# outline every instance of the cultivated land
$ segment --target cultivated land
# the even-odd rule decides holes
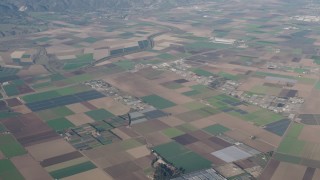
[[[147,179],[152,176],[158,163],[163,162],[176,168],[181,168],[187,173],[212,168],[227,179],[260,179],[265,180],[320,179],[320,130],[319,97],[320,93],[319,64],[319,52],[320,40],[319,17],[313,14],[320,6],[317,2],[283,1],[234,1],[211,1],[207,3],[162,10],[144,8],[140,11],[125,10],[125,17],[113,12],[81,13],[74,12],[49,14],[41,13],[31,14],[50,26],[46,31],[14,37],[0,39],[0,180],[37,179],[121,179]]]

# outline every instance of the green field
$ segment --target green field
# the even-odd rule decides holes
[[[258,85],[254,86],[254,87],[250,89],[250,92],[257,94],[268,94],[277,95],[281,92],[282,88],[277,87],[273,87],[260,85]]]
[[[312,56],[312,59],[315,61],[313,62],[319,65],[320,65],[320,56]]]
[[[214,74],[208,71],[201,69],[197,68],[197,69],[192,70],[193,72],[200,76],[204,76],[207,77],[215,75]]]
[[[4,159],[0,160],[0,179],[3,180],[24,180],[23,176],[20,173],[16,168],[12,162],[8,159]]]
[[[69,109],[65,106],[62,106],[54,108],[44,110],[37,112],[37,114],[43,121],[47,121],[51,120],[56,119],[67,116],[74,114],[74,112]]]
[[[225,72],[219,72],[218,75],[227,79],[232,80],[239,80],[239,76],[237,75],[230,74]]]
[[[62,96],[67,95],[69,95],[82,92],[89,90],[90,90],[90,88],[84,85],[74,85],[76,86],[72,86],[63,88],[60,89],[47,91],[39,93],[27,95],[22,97],[23,100],[28,103],[32,103],[33,102],[46,100]]]
[[[153,106],[158,109],[163,109],[171,107],[176,105],[176,104],[172,102],[157,95],[152,95],[148,96],[142,97],[142,100],[147,103]]]
[[[170,89],[178,89],[184,87],[184,86],[179,83],[173,82],[169,82],[167,83],[163,83],[162,85],[167,88]]]
[[[315,89],[320,90],[320,81],[318,81],[315,86]]]
[[[183,133],[185,132],[178,130],[180,129],[172,128],[168,128],[164,130],[163,129],[162,133],[169,137],[170,138],[171,138],[185,134]]]
[[[174,142],[170,142],[165,144],[164,144],[154,147],[153,150],[162,157],[166,161],[172,163],[175,167],[180,168],[180,167],[184,169],[186,173],[195,171],[211,167],[211,162],[207,160],[199,155],[189,150],[183,146],[178,143]]]
[[[134,139],[129,139],[127,140],[121,141],[120,145],[122,148],[122,149],[126,150],[141,146],[144,144],[142,144],[136,140]]]
[[[20,115],[20,113],[14,112],[13,112],[4,111],[0,112],[0,119],[11,118],[11,117],[15,117],[19,115]]]
[[[49,173],[52,177],[56,179],[60,179],[66,177],[83,172],[96,168],[96,166],[92,163],[88,161],[89,162],[86,162],[72,166],[57,170]]]
[[[241,114],[235,111],[233,111],[227,112],[232,115],[240,118],[246,121],[249,121],[254,123],[255,125],[260,126],[262,126],[282,119],[284,118],[280,115],[270,111],[263,109],[261,109],[254,112],[246,114]]]
[[[97,121],[101,121],[109,118],[114,117],[114,115],[108,111],[104,109],[99,109],[95,110],[89,111],[84,114],[86,114],[93,119]]]
[[[0,122],[0,133],[4,133],[3,132],[7,131],[6,127],[2,124]]]
[[[93,54],[91,53],[89,54],[80,55],[76,56],[76,59],[68,60],[67,61],[64,65],[63,68],[65,70],[73,70],[89,64],[93,61]]]
[[[186,96],[192,96],[197,95],[202,93],[196,90],[190,90],[192,91],[183,92],[182,94]]]
[[[74,127],[74,123],[73,125],[70,121],[63,117],[64,118],[60,118],[47,121],[48,126],[49,126],[55,130],[56,131],[61,131],[69,128]]]
[[[168,160],[168,161],[173,163],[174,166],[178,168],[181,167],[185,170],[185,173],[193,172],[196,171],[206,169],[211,167],[211,162],[208,160],[197,154],[193,152],[189,152],[187,153],[178,155],[169,159]]]
[[[157,57],[161,59],[170,60],[174,59],[176,57],[172,55],[167,53],[164,53],[157,56]]]
[[[225,132],[229,131],[230,129],[219,124],[215,124],[213,125],[212,125],[203,129],[205,131],[213,135],[217,135],[222,134]]]
[[[120,60],[122,61],[118,61],[114,63],[112,63],[126,70],[130,70],[134,68],[136,63],[132,61],[128,60]]]
[[[94,43],[98,41],[98,39],[93,37],[88,37],[82,40],[89,43]]]
[[[191,110],[201,109],[202,108],[207,107],[205,104],[195,101],[191,102],[188,103],[184,104],[183,105],[183,106]]]
[[[16,141],[12,135],[6,134],[8,135],[0,135],[0,151],[8,158],[10,158],[16,156],[22,155],[27,153],[25,149]]]

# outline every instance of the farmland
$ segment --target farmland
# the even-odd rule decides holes
[[[191,0],[187,2],[173,1],[141,2],[141,6],[131,2],[125,3],[121,0],[116,5],[119,9],[92,9],[82,8],[82,1],[77,4],[82,11],[71,9],[66,11],[58,6],[49,13],[44,10],[54,5],[31,8],[34,4],[27,4],[28,9],[18,8],[24,16],[43,24],[37,32],[29,33],[12,24],[21,33],[0,39],[0,179],[124,179],[142,180],[153,178],[163,163],[176,173],[185,176],[212,173],[216,177],[228,179],[284,179],[320,179],[320,124],[319,105],[320,87],[319,70],[320,60],[319,51],[320,41],[318,24],[320,20],[314,13],[320,6],[318,2],[292,1],[225,1]],[[0,36],[9,34],[1,25]],[[98,1],[87,6],[99,5]]]

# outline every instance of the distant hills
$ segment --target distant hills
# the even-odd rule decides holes
[[[135,8],[144,8],[151,7],[156,8],[167,7],[171,7],[190,4],[193,3],[198,3],[207,1],[211,0],[0,0],[0,14],[7,13],[16,13],[20,11],[73,11],[78,10],[91,11],[105,9],[110,9],[117,10]]]

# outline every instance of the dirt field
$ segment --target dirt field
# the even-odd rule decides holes
[[[284,162],[281,162],[278,167],[274,174],[273,175],[271,179],[274,180],[292,179],[302,179],[305,172],[306,168],[305,166],[297,165]]]
[[[65,117],[76,126],[78,126],[88,123],[96,122],[95,121],[85,114],[83,113],[80,113],[72,115]]]
[[[319,140],[320,134],[320,127],[316,126],[304,126],[304,127],[301,132],[299,136],[299,139],[305,141],[309,142],[320,143],[320,138]]]
[[[15,166],[16,166],[19,171],[26,179],[35,180],[48,180],[53,178],[41,167],[39,163],[34,160],[31,156],[27,154],[27,155],[20,156],[12,158],[11,160]]]
[[[118,74],[109,76],[103,79],[105,80],[105,81],[110,83],[116,87],[117,87],[125,91],[125,92],[129,92],[133,95],[139,97],[148,96],[146,95],[156,94],[177,104],[184,104],[188,102],[192,101],[192,99],[175,92],[160,85],[153,83],[152,81],[145,78],[136,74],[128,73],[121,73],[123,74]]]
[[[146,146],[141,146],[139,147],[138,147],[127,150],[127,154],[128,153],[133,156],[133,157],[137,159],[148,155],[151,154],[150,150],[147,149]]]
[[[75,151],[75,149],[68,143],[63,139],[56,139],[58,140],[54,140],[46,142],[39,144],[33,145],[25,148],[28,150],[28,151],[32,156],[34,158],[38,161],[42,161],[42,160],[46,159],[60,155],[68,153]],[[45,151],[43,150],[46,149]]]
[[[88,102],[90,103],[98,108],[102,108],[106,109],[110,112],[115,115],[123,115],[129,112],[130,108],[129,107],[122,104],[114,100],[110,97],[107,97],[103,98],[95,99]]]
[[[59,138],[59,136],[46,124],[41,120],[33,113],[28,113],[30,114],[26,114],[22,117],[20,117],[5,119],[2,121],[6,127],[10,130],[21,144],[25,146],[29,146],[35,144]]]
[[[131,137],[122,131],[118,128],[114,128],[116,129],[112,129],[111,131],[118,136],[123,140],[130,139]]]
[[[27,114],[33,112],[31,110],[24,105],[19,105],[21,106],[16,106],[11,108],[15,111],[13,112],[17,112],[23,114]]]
[[[179,119],[174,117],[175,116],[167,116],[169,117],[165,117],[159,118],[159,120],[171,127],[179,126],[180,125],[185,123],[185,122]]]
[[[73,111],[75,113],[81,113],[89,111],[90,109],[85,106],[84,105],[80,103],[76,103],[76,104],[67,105],[66,107]]]
[[[64,180],[85,180],[94,178],[96,180],[113,180],[113,178],[109,175],[103,171],[97,168],[92,170],[87,171],[71,176],[61,179]]]
[[[190,124],[199,129],[201,129],[207,127],[211,125],[215,124],[217,123],[213,121],[213,117],[211,116],[197,120],[194,121],[190,123]]]
[[[319,91],[315,89],[313,89],[309,95],[310,96],[306,98],[304,104],[303,104],[301,109],[300,110],[301,113],[308,114],[315,114],[319,113],[320,102],[317,98],[313,98],[316,97],[320,97],[320,91]]]

